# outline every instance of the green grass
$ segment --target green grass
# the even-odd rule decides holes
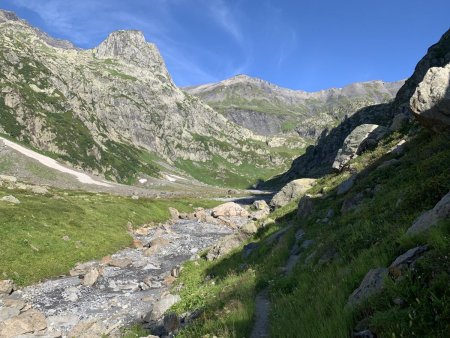
[[[184,286],[181,292],[182,301],[173,308],[179,313],[200,308],[204,311],[201,317],[181,332],[181,337],[202,337],[207,334],[222,337],[248,337],[254,318],[254,297],[259,290],[268,286],[272,303],[270,318],[271,337],[348,337],[359,320],[366,319],[371,329],[380,337],[441,337],[448,333],[450,320],[449,292],[450,278],[450,239],[450,222],[445,222],[428,233],[413,238],[405,237],[405,231],[420,213],[433,207],[441,197],[450,190],[450,142],[448,138],[422,131],[413,139],[409,140],[405,154],[396,166],[377,169],[379,164],[393,157],[386,151],[403,137],[397,133],[390,136],[376,149],[354,160],[352,166],[360,173],[354,188],[344,196],[337,196],[334,189],[348,177],[347,173],[323,177],[310,193],[325,192],[325,197],[314,199],[314,213],[307,219],[296,219],[296,201],[269,216],[277,219],[277,223],[257,234],[253,240],[260,242],[275,230],[288,224],[294,225],[279,242],[272,245],[264,244],[247,260],[243,260],[241,248],[221,260],[212,262],[187,262],[179,280]],[[417,267],[404,278],[396,281],[388,279],[385,291],[356,308],[346,308],[347,299],[370,269],[389,266],[395,258],[409,249],[420,244],[427,244],[431,249],[417,262]],[[279,267],[284,265],[297,227],[306,230],[305,238],[314,240],[315,244],[302,253],[299,262],[290,276],[284,277],[279,271]],[[367,196],[356,209],[347,213],[339,212],[344,199],[377,186],[377,192],[372,197]],[[327,264],[318,264],[319,259],[330,250],[336,251],[336,258]],[[327,223],[318,222],[331,207],[336,215]],[[400,308],[392,302],[397,296],[405,300],[405,308]],[[210,274],[212,279],[204,280]]]
[[[57,191],[45,196],[31,195],[27,192],[6,190],[0,187],[0,197],[11,194],[21,201],[21,205],[13,205],[0,201],[0,227],[2,236],[0,238],[1,255],[0,260],[0,275],[2,279],[10,278],[20,285],[26,285],[47,278],[67,273],[76,262],[101,258],[131,244],[131,238],[125,229],[128,221],[136,227],[142,224],[161,222],[169,218],[168,206],[171,206],[183,211],[193,210],[193,206],[211,207],[219,202],[198,199],[194,200],[188,199],[161,200],[143,199],[136,200],[126,197],[84,193],[64,193]],[[70,241],[63,241],[62,236],[69,236]]]

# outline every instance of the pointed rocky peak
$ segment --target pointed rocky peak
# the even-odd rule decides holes
[[[128,63],[140,66],[144,68],[154,68],[155,66],[159,68],[163,67],[162,71],[166,72],[164,63],[157,47],[153,44],[146,41],[142,32],[137,30],[119,30],[111,33],[95,50],[96,56],[100,58],[113,58],[120,59]]]
[[[9,21],[21,21],[17,15],[13,12],[8,11],[4,10],[0,10],[0,23],[6,22]]]

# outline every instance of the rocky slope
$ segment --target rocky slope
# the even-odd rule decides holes
[[[186,94],[174,85],[156,46],[145,41],[143,34],[138,31],[120,31],[111,33],[98,47],[90,50],[76,49],[68,42],[53,39],[29,25],[10,12],[0,11],[0,132],[75,165],[118,181],[132,182],[139,173],[151,176],[158,175],[159,167],[158,162],[168,163],[194,174],[204,168],[215,174],[206,181],[210,183],[245,185],[269,173],[273,167],[282,166],[292,155],[278,154],[267,146],[265,138],[257,136],[229,121],[196,98]],[[242,165],[257,168],[251,171],[240,170]],[[205,180],[205,174],[198,177]]]
[[[309,140],[318,138],[324,129],[332,127],[339,123],[345,116],[349,116],[359,109],[366,106],[391,101],[395,96],[399,88],[403,85],[404,81],[389,83],[378,81],[355,83],[342,88],[334,88],[317,92],[308,92],[283,88],[263,80],[243,75],[239,75],[221,82],[183,88],[185,92],[199,97],[230,120],[259,134],[266,135],[297,133],[302,137]]]
[[[410,104],[411,98],[429,70],[433,67],[445,67],[450,61],[450,31],[447,31],[442,37],[439,42],[429,48],[428,52],[418,64],[413,74],[400,89],[393,102],[369,106],[359,110],[330,131],[324,131],[315,146],[310,146],[305,153],[294,161],[289,171],[271,182],[273,184],[277,182],[287,182],[293,179],[303,177],[320,177],[333,171],[332,166],[340,149],[351,132],[358,126],[364,124],[374,124],[390,128],[392,130],[401,129],[404,124],[411,120],[413,112],[414,106]],[[448,84],[441,86],[441,96],[445,97],[445,92],[448,88]],[[427,124],[426,119],[423,115],[419,117],[419,122]],[[415,115],[420,115],[416,110]],[[448,120],[448,112],[446,116]]]

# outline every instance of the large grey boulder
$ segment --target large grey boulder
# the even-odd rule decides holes
[[[167,294],[167,295],[162,296],[160,300],[156,302],[153,306],[153,308],[150,314],[145,320],[150,321],[155,321],[161,318],[168,309],[181,300],[180,296],[178,295]]]
[[[389,267],[389,272],[392,276],[396,277],[400,277],[405,271],[414,266],[415,262],[428,250],[428,246],[424,245],[423,246],[419,246],[411,249],[406,252],[395,259],[393,263]]]
[[[383,289],[384,285],[384,280],[388,273],[388,268],[377,268],[375,269],[371,269],[366,275],[358,288],[352,293],[348,299],[347,306],[355,306],[360,304],[366,300],[373,295],[377,294]]]
[[[274,196],[270,202],[270,205],[275,208],[278,208],[286,205],[292,201],[302,196],[315,184],[316,180],[309,178],[303,178],[301,179],[293,180],[286,185],[276,194]]]
[[[213,246],[208,252],[206,257],[208,261],[216,260],[225,255],[229,253],[233,250],[239,247],[247,238],[244,234],[236,233],[227,236]]]
[[[426,73],[422,81],[417,87],[413,95],[410,100],[410,107],[418,121],[425,126],[437,132],[450,131],[450,63],[443,67],[431,67]]]
[[[427,211],[417,218],[411,227],[407,230],[406,235],[412,235],[420,233],[429,229],[433,226],[437,224],[440,220],[450,219],[450,192],[439,201],[433,209]]]
[[[7,195],[7,196],[2,197],[0,200],[1,201],[13,204],[20,204],[21,202],[15,197],[11,195]]]
[[[374,147],[387,131],[387,128],[374,124],[362,124],[355,128],[347,137],[344,141],[342,148],[339,149],[332,166],[336,171],[341,171],[350,160],[360,155],[366,150]]]
[[[212,216],[217,218],[218,217],[231,217],[235,216],[248,217],[249,214],[247,210],[246,210],[238,204],[233,202],[229,202],[222,204],[212,209]]]

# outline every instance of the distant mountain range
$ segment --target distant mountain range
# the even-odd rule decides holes
[[[230,120],[261,135],[291,134],[295,133],[308,140],[317,139],[325,128],[333,127],[359,109],[370,105],[388,102],[393,99],[404,81],[393,82],[371,81],[351,84],[343,88],[333,88],[316,92],[308,92],[283,88],[260,79],[243,75],[239,75],[223,81],[197,86],[182,88],[185,92],[197,96]]]

